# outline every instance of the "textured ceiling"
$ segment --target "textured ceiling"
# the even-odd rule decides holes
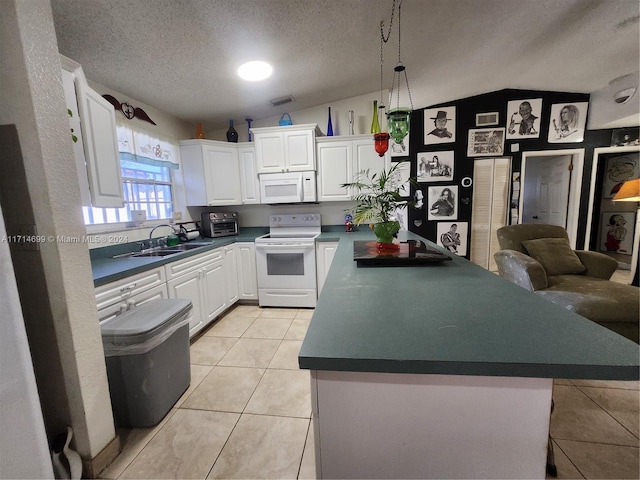
[[[60,52],[82,64],[87,78],[192,123],[201,122],[207,131],[225,127],[229,118],[261,119],[380,90],[380,21],[389,26],[393,0],[82,0],[51,0]],[[519,88],[590,93],[607,85],[612,79],[639,70],[639,1],[633,0],[404,0],[402,4],[402,62],[406,64],[415,108],[506,88]],[[274,76],[262,83],[243,82],[234,73],[242,62],[254,59],[266,59],[275,66]],[[384,47],[384,87],[389,88],[398,55],[397,12],[390,41]],[[273,108],[270,99],[293,94],[296,103]]]

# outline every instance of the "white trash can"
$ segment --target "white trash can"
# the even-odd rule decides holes
[[[112,406],[117,427],[149,427],[159,423],[190,385],[189,324],[192,306],[191,301],[184,299],[159,299],[145,303],[102,323],[101,327]]]

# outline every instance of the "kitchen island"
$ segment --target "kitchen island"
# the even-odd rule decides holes
[[[358,267],[353,260],[353,240],[372,240],[372,233],[366,228],[352,234],[339,234],[340,242],[299,355],[299,368],[310,370],[318,478],[544,478],[553,378],[628,380],[639,379],[639,352],[638,345],[584,318],[543,299],[459,257],[434,265],[398,267]],[[404,231],[399,239],[425,239]]]

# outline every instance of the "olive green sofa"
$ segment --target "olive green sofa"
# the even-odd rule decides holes
[[[501,276],[516,284],[589,319],[638,343],[639,339],[640,309],[640,291],[638,287],[610,281],[611,276],[618,266],[617,262],[605,254],[589,251],[571,250],[565,229],[559,226],[542,224],[523,224],[503,227],[496,232],[501,250],[494,255]]]

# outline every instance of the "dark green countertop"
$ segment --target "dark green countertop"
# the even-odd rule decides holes
[[[207,242],[209,245],[169,256],[161,257],[127,257],[113,258],[113,256],[123,253],[133,251],[139,248],[136,243],[98,248],[91,251],[91,262],[94,284],[94,288],[108,283],[117,280],[176,261],[211,250],[235,243],[242,242],[252,242],[258,237],[268,232],[268,228],[259,227],[251,228],[244,229],[239,235],[226,237],[213,238],[199,238],[195,240],[199,243]]]
[[[463,258],[455,256],[453,261],[424,266],[390,267],[357,267],[353,259],[353,240],[374,240],[370,229],[361,227],[356,233],[323,232],[318,240],[340,242],[299,355],[299,368],[318,370],[463,375],[632,380],[639,378],[640,348],[633,342],[511,283]],[[411,233],[401,232],[401,240],[421,238]]]

